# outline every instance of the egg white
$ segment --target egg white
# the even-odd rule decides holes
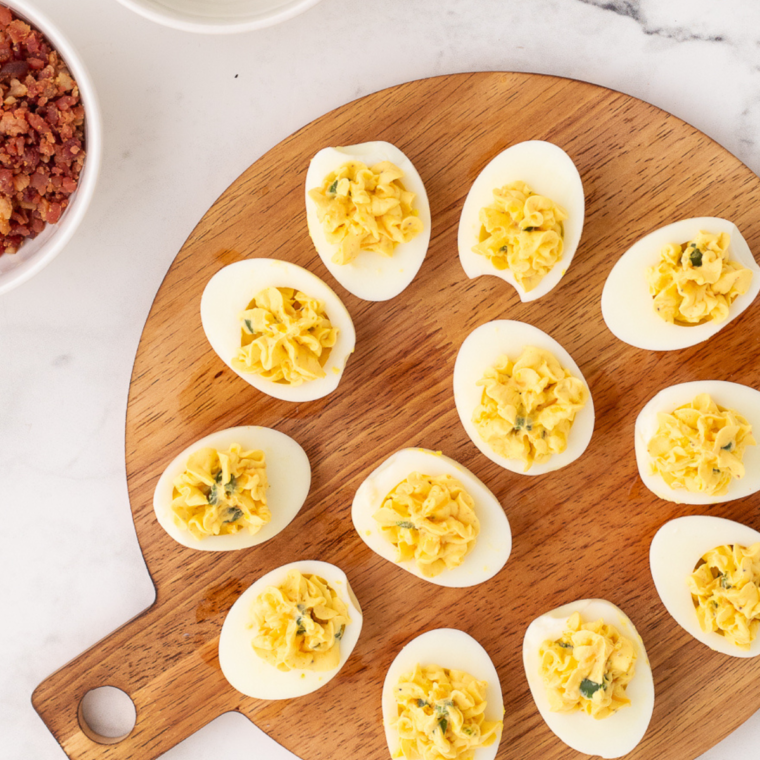
[[[359,298],[370,301],[385,301],[399,295],[412,281],[421,267],[427,252],[431,231],[431,217],[428,197],[422,179],[412,163],[400,149],[388,142],[376,141],[344,147],[326,148],[318,152],[310,162],[305,182],[307,221],[308,229],[318,254],[329,271],[344,288]],[[407,243],[398,244],[391,258],[375,252],[362,251],[355,260],[344,265],[335,264],[332,259],[339,246],[329,242],[317,214],[317,206],[308,194],[311,189],[321,188],[326,177],[352,159],[370,166],[389,160],[401,169],[404,175],[400,180],[405,189],[416,194],[412,205],[423,224],[423,231]]]
[[[749,650],[741,649],[716,632],[704,632],[699,624],[688,583],[688,578],[694,571],[698,562],[705,553],[720,546],[738,544],[745,547],[760,541],[760,532],[734,521],[705,515],[696,515],[678,518],[670,521],[661,527],[653,539],[650,549],[650,568],[655,586],[662,602],[675,621],[693,637],[714,651],[740,658],[748,658],[760,655],[760,636],[752,642]]]
[[[275,700],[304,696],[324,686],[337,675],[350,656],[359,638],[363,621],[361,609],[344,572],[332,564],[319,561],[297,561],[280,567],[266,574],[256,581],[238,598],[229,611],[223,624],[219,642],[219,661],[224,676],[235,689],[248,696],[260,699]],[[351,622],[347,624],[340,645],[340,661],[336,668],[326,671],[315,671],[296,669],[285,672],[281,671],[258,656],[251,645],[254,637],[251,609],[256,598],[269,586],[276,586],[284,582],[288,573],[292,568],[304,574],[314,574],[327,581],[346,605]]]
[[[652,715],[654,704],[654,687],[651,669],[643,642],[634,625],[621,609],[606,600],[588,599],[569,603],[544,614],[534,620],[527,629],[523,645],[523,661],[529,686],[536,705],[545,722],[555,735],[571,748],[588,755],[598,755],[604,758],[616,758],[628,754],[637,746],[645,734]],[[580,613],[584,623],[593,622],[601,618],[632,642],[637,657],[634,676],[625,691],[632,704],[599,721],[580,711],[569,713],[551,711],[544,682],[540,674],[539,650],[545,639],[555,640],[561,637],[568,619],[575,612]]]
[[[535,140],[516,144],[498,154],[481,172],[470,189],[461,214],[458,232],[459,257],[466,274],[470,279],[483,275],[496,275],[516,289],[521,302],[533,301],[545,295],[557,286],[569,267],[576,252],[582,235],[585,212],[584,190],[578,170],[569,155],[556,145],[549,142]],[[562,257],[533,290],[525,291],[509,269],[499,270],[485,257],[471,250],[478,243],[481,227],[479,216],[481,209],[493,203],[493,191],[515,181],[525,181],[535,193],[546,196],[568,212],[568,218],[563,222],[564,234]]]
[[[321,279],[295,264],[275,259],[244,259],[218,271],[205,286],[201,301],[201,318],[204,331],[213,349],[226,365],[242,379],[265,394],[281,400],[296,402],[316,400],[329,394],[338,387],[346,364],[355,347],[355,331],[350,315],[340,299]],[[340,332],[324,366],[325,376],[296,386],[271,381],[255,373],[242,373],[233,367],[232,359],[241,347],[241,327],[239,316],[259,292],[267,287],[293,288],[321,301],[331,322]]]
[[[153,506],[159,524],[174,540],[186,547],[208,551],[224,551],[248,548],[265,542],[274,537],[290,524],[300,510],[309,492],[311,481],[311,468],[307,455],[300,445],[289,436],[274,429],[255,426],[241,426],[215,432],[195,442],[180,453],[168,464],[158,481],[154,493]],[[271,513],[271,520],[253,535],[244,530],[234,534],[213,536],[198,540],[192,533],[177,526],[174,521],[171,506],[174,480],[184,473],[189,456],[199,449],[209,447],[224,451],[234,443],[240,444],[243,450],[261,450],[265,453],[266,470],[269,486],[267,490],[267,503]]]
[[[401,676],[414,670],[417,665],[436,665],[443,668],[462,670],[476,678],[487,682],[485,721],[503,721],[504,707],[499,676],[489,655],[479,642],[463,631],[445,628],[429,631],[410,641],[398,654],[389,667],[383,686],[382,699],[383,723],[391,756],[396,758],[399,747],[398,733],[390,724],[397,714],[397,706],[394,697],[394,690]],[[495,760],[499,745],[498,741],[488,747],[479,748],[474,751],[474,760]]]
[[[719,406],[733,410],[745,417],[752,427],[753,433],[760,439],[760,391],[740,384],[723,381],[707,380],[689,382],[671,386],[660,391],[643,407],[635,422],[635,452],[640,477],[649,490],[662,499],[681,504],[701,505],[721,503],[749,496],[760,490],[760,444],[746,447],[742,460],[747,474],[740,480],[732,479],[726,495],[718,496],[690,492],[685,489],[671,489],[659,474],[652,473],[650,469],[651,459],[646,446],[658,430],[657,412],[670,413],[678,407],[691,402],[699,393],[707,393]]]
[[[556,357],[560,364],[588,387],[583,373],[567,351],[556,341],[538,328],[522,322],[509,320],[495,320],[479,326],[466,338],[459,350],[455,364],[453,380],[455,404],[463,426],[474,444],[490,460],[515,473],[533,476],[548,473],[570,464],[584,453],[592,437],[595,419],[593,402],[590,391],[588,401],[576,416],[569,434],[566,451],[555,454],[545,463],[533,464],[528,472],[523,472],[524,461],[515,459],[508,459],[496,453],[481,437],[471,418],[482,397],[482,387],[476,385],[487,369],[494,366],[499,357],[505,354],[513,361],[517,360],[526,346],[532,346],[549,351]]]
[[[760,290],[760,270],[745,240],[733,222],[720,218],[700,217],[675,222],[646,235],[626,251],[616,263],[606,280],[602,295],[602,315],[607,326],[616,337],[634,347],[657,351],[667,351],[687,348],[707,340],[717,333],[738,316],[753,302]],[[670,324],[656,314],[645,274],[646,268],[659,264],[661,248],[670,243],[684,244],[702,231],[716,233],[725,232],[730,234],[729,258],[752,270],[753,276],[748,293],[737,297],[730,307],[727,319],[719,323],[712,321],[700,325],[688,326]]]
[[[509,522],[499,502],[486,485],[467,469],[452,459],[427,449],[409,448],[397,451],[376,468],[363,482],[355,494],[352,507],[352,520],[357,533],[372,551],[416,576],[437,585],[458,588],[476,585],[494,576],[505,564],[511,552],[512,540]],[[398,562],[396,548],[384,536],[373,515],[381,506],[386,496],[413,472],[434,476],[450,475],[460,481],[475,503],[475,512],[480,524],[480,530],[474,546],[459,566],[431,578],[423,575],[414,559]]]

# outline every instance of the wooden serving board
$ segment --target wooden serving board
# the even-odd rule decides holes
[[[546,76],[479,72],[416,81],[375,93],[329,113],[280,143],[243,173],[210,209],[179,252],[156,297],[144,330],[133,369],[126,424],[128,486],[137,534],[158,595],[153,606],[48,678],[35,691],[32,703],[71,759],[154,759],[224,712],[238,710],[304,760],[389,758],[381,722],[381,686],[388,665],[403,645],[425,630],[456,626],[475,636],[488,650],[500,675],[507,715],[498,758],[555,760],[582,757],[559,741],[543,722],[529,693],[521,658],[522,637],[531,620],[553,607],[588,596],[609,599],[629,614],[645,641],[655,678],[656,700],[651,727],[631,758],[691,760],[739,726],[760,705],[760,661],[714,654],[679,628],[660,603],[650,575],[647,551],[655,531],[670,518],[706,511],[760,528],[760,496],[707,508],[674,505],[657,499],[639,481],[634,454],[634,419],[647,400],[665,385],[699,379],[722,379],[758,386],[760,304],[755,304],[708,343],[666,354],[637,350],[616,340],[603,323],[599,301],[606,276],[621,253],[646,232],[688,216],[720,216],[735,220],[753,250],[760,251],[760,178],[706,136],[678,119],[632,97],[585,83]],[[479,453],[464,432],[454,407],[452,376],[456,352],[470,330],[496,317],[523,320],[548,332],[572,354],[589,382],[596,410],[596,431],[587,452],[570,466],[542,477],[526,477],[503,470]],[[337,291],[353,316],[357,333],[356,351],[336,392],[320,401],[298,404],[277,401],[255,390],[226,368],[207,343],[198,314],[203,286],[219,268],[246,257],[283,257],[315,272]],[[475,472],[501,500],[511,523],[515,545],[506,567],[492,580],[471,589],[448,589],[425,583],[372,553],[354,532],[349,511],[354,492],[369,472],[390,453],[409,445],[441,450]],[[319,259],[307,234],[303,190],[308,161],[320,148],[379,139],[395,143],[412,159],[428,189],[433,221],[431,246],[419,275],[402,295],[384,304],[359,301],[335,282]],[[284,702],[257,701],[233,691],[220,672],[216,646],[225,614],[240,593],[265,572],[296,559],[324,559],[344,569],[365,611],[364,626],[357,647],[339,676],[311,695]],[[154,518],[151,498],[159,475],[176,453],[211,431],[248,423],[274,427],[297,439],[314,467],[311,493],[296,520],[265,545],[234,553],[205,553],[183,548],[166,535]],[[468,281],[457,258],[456,232],[462,205],[473,180],[492,157],[513,143],[531,139],[551,140],[567,151],[580,169],[586,193],[587,216],[581,247],[560,286],[537,302],[522,305],[511,287],[491,276]],[[137,725],[128,737],[106,746],[90,739],[78,721],[78,704],[88,689],[109,684],[127,691],[137,707]]]

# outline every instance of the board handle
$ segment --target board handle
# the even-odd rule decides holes
[[[198,621],[196,607],[187,599],[184,609],[173,599],[171,604],[155,604],[57,671],[38,686],[32,696],[33,706],[71,760],[154,760],[224,712],[237,709],[244,697],[231,688],[221,673],[218,658],[219,625],[212,618]],[[81,701],[90,690],[104,686],[111,686],[122,690],[132,699],[136,710],[135,727],[125,736],[113,738],[100,736],[87,725],[82,715]]]

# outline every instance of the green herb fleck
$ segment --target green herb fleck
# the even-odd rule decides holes
[[[254,334],[254,330],[252,325],[252,321],[249,319],[244,319],[244,324],[247,330],[250,334]]]
[[[533,427],[533,423],[531,419],[527,417],[525,424],[526,429],[528,432],[532,431]]]
[[[524,228],[524,231],[529,232],[535,231],[539,228],[532,226],[530,227],[528,227]]]
[[[695,247],[696,248],[690,252],[689,257],[690,261],[693,267],[697,268],[702,266],[702,258],[703,254],[701,250]]]
[[[337,641],[341,640],[344,634],[345,626],[341,626],[340,630],[336,632],[334,637]]]
[[[414,523],[413,523],[409,521],[398,521],[400,522],[396,522],[396,526],[401,528],[408,529],[414,529],[415,527]]]
[[[338,179],[336,178],[330,186],[328,190],[329,194],[335,194],[337,191]]]
[[[504,245],[498,250],[501,252],[507,252],[508,250],[508,245]]]
[[[720,469],[716,468],[713,468],[712,472],[716,474],[720,474]]]
[[[517,415],[515,423],[513,427],[514,429],[519,431],[525,424],[525,418]]]
[[[303,617],[300,615],[296,618],[297,628],[296,635],[303,635],[305,632],[305,627],[303,623]]]
[[[442,734],[446,733],[448,723],[446,718],[441,718],[441,719],[438,724],[439,724]]]
[[[211,488],[208,495],[207,499],[209,504],[213,506],[218,506],[220,501],[220,494],[216,482]]]
[[[228,508],[228,519],[224,520],[225,524],[229,523],[233,523],[240,519],[243,515],[243,511],[237,507]]]
[[[728,582],[728,578],[726,574],[727,573],[721,573],[720,578],[720,584],[723,589],[731,589],[732,587]]]
[[[237,481],[235,476],[231,474],[229,482],[224,486],[225,492],[229,495],[235,492],[237,487]]]
[[[429,706],[429,703],[425,700],[417,698],[417,706],[421,708],[428,706]]]
[[[580,685],[580,690],[583,696],[589,699],[593,697],[594,693],[600,689],[604,688],[603,684],[596,683],[588,679],[583,679]]]
[[[473,732],[472,728],[468,726],[463,728],[463,732],[467,735],[470,736],[474,733]]]
[[[731,451],[733,444],[734,443],[730,441],[729,443],[722,447],[720,448],[723,450],[727,451]]]
[[[573,649],[573,645],[565,642],[560,641],[558,642],[557,642],[560,647],[565,648]]]

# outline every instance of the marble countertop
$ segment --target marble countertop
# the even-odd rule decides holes
[[[151,604],[155,593],[138,548],[128,504],[124,458],[124,423],[129,380],[138,340],[152,300],[176,252],[204,212],[237,175],[272,146],[314,118],[356,97],[409,80],[451,72],[499,69],[548,73],[581,79],[626,92],[670,111],[711,136],[760,173],[760,5],[754,0],[500,0],[324,1],[303,15],[277,27],[233,37],[194,36],[153,25],[112,0],[35,0],[80,50],[99,90],[105,123],[104,165],[96,198],[74,240],[44,272],[0,299],[0,471],[5,539],[0,558],[0,606],[7,620],[0,630],[0,743],[5,760],[64,760],[64,754],[30,706],[31,691],[42,679]],[[164,756],[169,760],[294,758],[239,714],[225,715]],[[753,756],[760,741],[760,713],[704,756],[703,760]],[[42,484],[32,544],[14,538],[29,522],[19,509],[31,481]]]

